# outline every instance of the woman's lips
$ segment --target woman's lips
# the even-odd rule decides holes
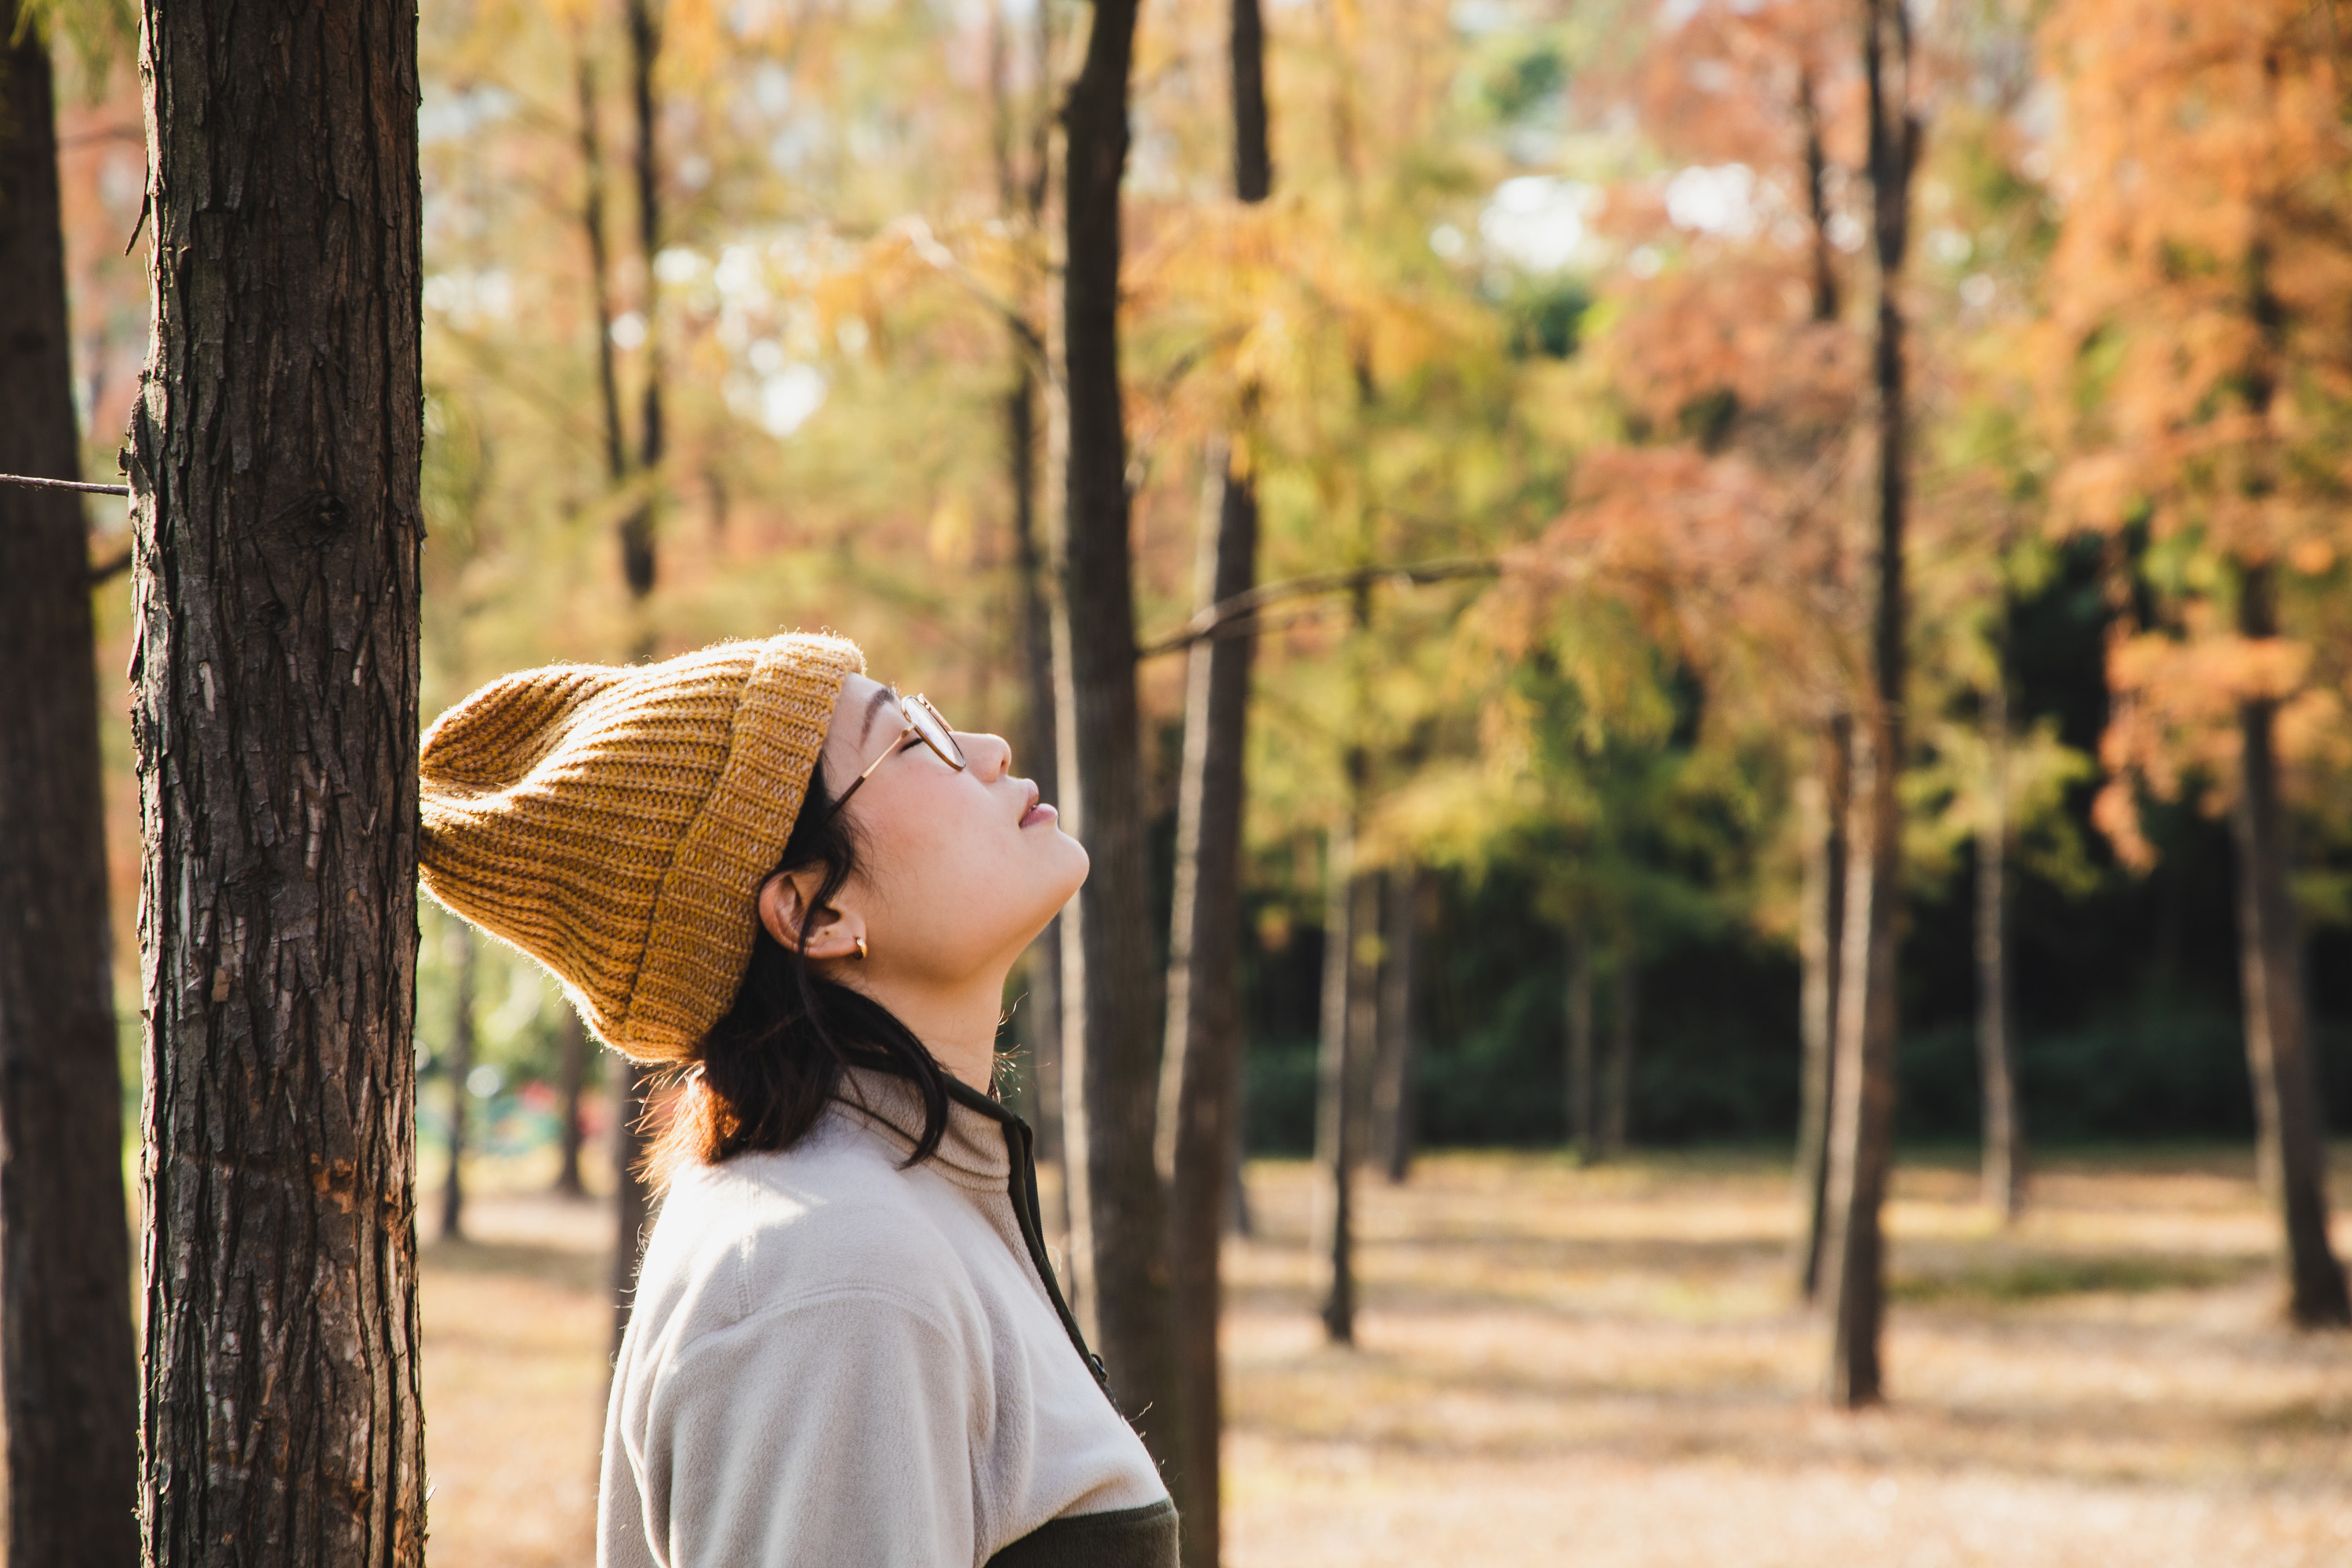
[[[1019,826],[1024,829],[1033,826],[1055,822],[1058,819],[1055,807],[1038,799],[1033,798],[1031,805],[1020,820]]]

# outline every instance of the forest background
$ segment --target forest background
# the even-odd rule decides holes
[[[1260,618],[1251,689],[1239,991],[1251,1150],[1314,1150],[1332,1037],[1358,1029],[1380,1146],[1517,1144],[1822,1141],[1845,757],[1867,709],[1878,483],[1873,329],[1885,251],[1874,94],[1849,6],[1776,3],[1280,3],[1264,12],[1273,195],[1233,195],[1227,5],[1147,6],[1133,65],[1121,319],[1150,868],[1163,962],[1175,884],[1187,658],[1160,648],[1198,609],[1205,522],[1231,473],[1250,479],[1262,513],[1258,579],[1307,588]],[[1989,1052],[2014,1051],[2015,1116],[2042,1142],[2252,1136],[2239,844],[2247,711],[2273,719],[2320,1116],[2352,1121],[2352,822],[2346,819],[2344,435],[2345,150],[2332,8],[1976,0],[1920,10],[1901,89],[1922,133],[1891,290],[1908,329],[1909,579],[1900,778],[1899,1135],[1918,1143],[1976,1140],[1988,1117]],[[1087,10],[1049,1],[425,6],[422,27],[427,526],[424,712],[525,663],[646,657],[801,625],[857,637],[877,672],[1043,757],[1034,605],[1061,491],[1055,116],[1087,42]],[[121,33],[61,49],[60,144],[86,473],[108,475],[147,352],[142,131]],[[426,916],[417,1019],[429,1139],[461,1102],[509,1137],[553,1127],[577,1032],[531,966]],[[119,997],[136,997],[137,816],[125,704],[107,733]],[[1051,1122],[1055,1084],[1043,959],[1014,984],[1023,1101]],[[100,592],[101,671],[130,658],[128,604]],[[100,570],[122,545],[111,507],[91,507]]]
[[[1024,733],[1022,571],[1004,405],[1019,351],[1006,317],[1043,323],[1054,247],[1025,189],[1080,18],[1043,0],[998,5],[679,6],[656,66],[661,232],[650,264],[636,239],[622,18],[594,6],[428,5],[423,23],[429,451],[426,714],[503,669],[820,624],[858,636],[879,670],[972,728]],[[1206,450],[1245,381],[1267,390],[1251,447],[1265,511],[1263,578],[1538,549],[1561,519],[1601,515],[1641,552],[1707,546],[1612,499],[1629,458],[1658,510],[1770,506],[1724,469],[1811,418],[1834,470],[1805,480],[1861,537],[1864,224],[1859,86],[1834,16],[1807,5],[1486,3],[1387,8],[1332,0],[1268,8],[1276,206],[1244,214],[1225,191],[1224,6],[1165,5],[1138,36],[1127,318],[1139,620],[1148,636],[1191,613]],[[1244,959],[1250,1145],[1297,1152],[1311,1144],[1324,910],[1321,838],[1344,795],[1339,759],[1359,725],[1377,754],[1369,853],[1433,871],[1416,1002],[1423,1136],[1439,1143],[1556,1143],[1568,1133],[1572,932],[1601,926],[1603,1022],[1622,969],[1639,995],[1626,1131],[1644,1142],[1789,1138],[1799,1116],[1801,742],[1647,613],[1665,563],[1599,563],[1572,615],[1505,616],[1511,584],[1379,587],[1363,633],[1328,599],[1264,637],[1255,680]],[[1988,685],[2005,682],[2016,852],[2009,935],[2025,1119],[2052,1140],[2241,1134],[2253,1127],[2242,1048],[2224,773],[2102,770],[2116,652],[2153,614],[2146,521],[2094,529],[2051,499],[2071,434],[2053,417],[2051,257],[2067,211],[2070,100],[2036,32],[2044,7],[1987,1],[1940,8],[1927,43],[1936,106],[1917,182],[1919,244],[1902,287],[1917,328],[1916,723],[1908,763],[1900,1123],[1906,1138],[1967,1139],[1979,1128],[1975,859]],[[143,266],[122,253],[144,189],[134,83],[122,53],[63,51],[62,149],[87,471],[108,474],[146,346]],[[2300,773],[2298,879],[2322,1058],[2352,1041],[2352,889],[2341,803]],[[480,1085],[554,1080],[562,1027],[554,993],[503,952],[486,954]],[[1183,698],[1181,655],[1141,665],[1155,872],[1166,921]],[[669,380],[659,468],[612,484],[597,385],[601,339],[632,423],[654,355]],[[121,726],[110,741],[121,996],[132,997],[136,798]],[[642,500],[656,516],[658,586],[632,596],[614,529]],[[446,1040],[453,982],[446,948],[426,942],[419,1028],[429,1052]],[[1808,205],[1805,112],[1818,120],[1825,256]],[[599,288],[583,224],[592,182],[601,184],[607,279]],[[2120,775],[2133,793],[2126,844],[2095,821]],[[2352,1072],[2323,1072],[2333,1125],[2352,1120]],[[110,659],[127,647],[126,605],[100,597]],[[1672,614],[1703,621],[1717,610],[1687,584]],[[1832,278],[1832,315],[1812,322],[1815,266]]]

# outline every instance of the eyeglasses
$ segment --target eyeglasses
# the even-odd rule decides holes
[[[950,725],[924,696],[904,697],[890,687],[889,694],[898,706],[906,724],[897,738],[834,802],[832,809],[836,814],[882,763],[903,749],[911,741],[920,741],[953,770],[963,771],[967,763]]]

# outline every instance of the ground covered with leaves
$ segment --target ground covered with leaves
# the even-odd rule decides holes
[[[1253,1237],[1230,1254],[1228,1556],[1234,1568],[1402,1564],[1969,1564],[2314,1565],[2351,1561],[2352,1335],[2298,1336],[2281,1326],[2269,1225],[2242,1156],[2192,1152],[2057,1160],[2038,1175],[2029,1216],[2004,1233],[1975,1205],[1972,1174],[1958,1166],[1906,1165],[1890,1207],[1895,1296],[1887,1343],[1892,1403],[1863,1416],[1830,1414],[1812,1397],[1823,1358],[1817,1328],[1790,1302],[1786,1169],[1761,1158],[1676,1155],[1584,1171],[1546,1156],[1468,1154],[1426,1159],[1402,1189],[1371,1178],[1362,1187],[1364,1306],[1355,1350],[1327,1347],[1315,1311],[1310,1173],[1297,1163],[1252,1166]],[[493,1194],[473,1205],[470,1242],[429,1244],[424,1280],[433,1568],[587,1562],[607,1335],[604,1206]]]

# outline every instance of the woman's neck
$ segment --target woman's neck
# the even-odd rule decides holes
[[[930,1052],[947,1072],[985,1095],[992,1084],[1005,974],[980,977],[969,984],[946,988],[893,983],[887,976],[844,975],[847,982],[891,1012]]]

